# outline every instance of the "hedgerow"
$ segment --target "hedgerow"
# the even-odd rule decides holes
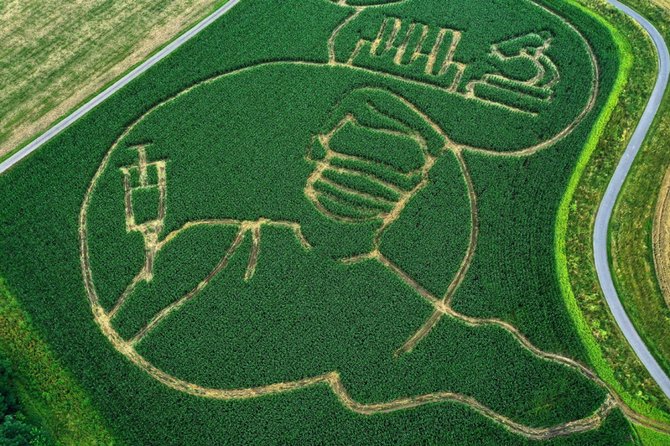
[[[0,444],[8,446],[22,446],[26,445],[45,446],[54,445],[53,441],[43,429],[27,418],[23,408],[20,403],[17,393],[16,377],[9,361],[4,354],[0,353]]]

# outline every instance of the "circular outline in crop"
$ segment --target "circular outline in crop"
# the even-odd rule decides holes
[[[215,76],[186,88],[147,111],[125,129],[106,153],[91,181],[84,197],[79,218],[80,258],[85,288],[95,321],[116,350],[155,379],[173,389],[197,396],[224,400],[253,398],[266,395],[286,392],[318,384],[328,385],[346,407],[358,413],[369,414],[388,412],[415,407],[425,404],[453,400],[461,402],[519,434],[531,438],[545,438],[588,430],[598,427],[614,405],[610,396],[597,412],[566,430],[564,426],[549,428],[534,428],[522,425],[495,412],[468,396],[447,392],[424,395],[375,404],[365,404],[357,402],[351,398],[341,381],[337,371],[295,381],[278,383],[243,389],[216,389],[203,387],[169,375],[156,367],[139,354],[131,344],[120,336],[112,326],[109,314],[100,304],[93,280],[89,256],[87,224],[87,211],[99,178],[106,169],[112,154],[126,135],[151,113],[194,89],[222,78],[265,66],[281,64],[293,64],[313,66],[333,65],[332,61],[327,63],[320,63],[293,61],[277,61],[257,64]],[[494,156],[506,156],[513,157],[530,155],[555,143],[570,134],[593,108],[598,94],[599,86],[597,61],[589,42],[577,28],[551,9],[532,0],[527,0],[559,19],[581,39],[591,59],[593,79],[590,98],[581,112],[568,126],[547,141],[513,152],[496,152],[458,144],[454,149],[484,153]],[[573,367],[593,380],[592,373],[571,359],[542,351],[534,347],[513,326],[494,320],[478,320],[467,317],[466,323],[478,325],[495,324],[512,333],[523,346],[537,356]],[[447,313],[452,317],[460,318],[460,316],[437,308],[442,315]],[[375,71],[356,67],[346,67],[354,70]],[[395,76],[399,81],[412,82]]]

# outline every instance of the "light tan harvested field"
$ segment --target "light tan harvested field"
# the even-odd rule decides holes
[[[159,47],[199,20],[222,1],[218,0],[141,0],[131,1],[79,0],[64,2],[53,0],[9,0],[0,3],[0,100],[0,157],[27,142],[89,96],[142,60]]]
[[[652,0],[652,2],[666,9],[670,10],[670,0]]]
[[[657,277],[666,302],[670,307],[670,170],[668,170],[663,181],[658,199],[653,228],[653,244],[654,260]]]

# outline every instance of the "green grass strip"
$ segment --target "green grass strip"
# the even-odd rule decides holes
[[[669,436],[644,427],[638,425],[634,425],[634,429],[637,437],[636,439],[636,443],[646,446],[667,446],[670,442],[670,438]]]

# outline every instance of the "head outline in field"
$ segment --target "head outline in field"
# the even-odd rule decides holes
[[[526,428],[497,414],[470,398],[448,392],[369,405],[357,402],[349,395],[337,371],[296,381],[275,383],[252,388],[236,389],[217,389],[204,387],[173,376],[157,368],[137,352],[133,343],[121,337],[112,324],[112,318],[121,301],[110,311],[101,305],[94,283],[90,262],[87,224],[89,207],[98,181],[109,165],[111,156],[130,132],[155,110],[165,106],[193,90],[228,76],[275,64],[291,64],[295,61],[261,63],[211,77],[195,84],[175,94],[145,112],[122,133],[108,150],[93,177],[84,197],[79,218],[80,258],[85,289],[96,322],[104,334],[118,351],[155,379],[173,389],[197,396],[225,400],[256,398],[265,395],[286,392],[319,384],[328,385],[344,406],[359,413],[368,414],[398,410],[441,401],[465,401],[478,411],[505,424],[508,428],[525,435]],[[390,92],[398,101],[402,102],[427,124],[444,141],[439,153],[450,151],[456,155],[465,179],[472,210],[471,220],[472,228],[470,243],[456,278],[443,298],[434,298],[427,294],[423,296],[433,305],[435,313],[423,328],[400,349],[400,353],[411,350],[442,316],[457,317],[449,305],[449,299],[467,273],[477,243],[477,227],[476,196],[462,153],[475,152],[504,157],[529,156],[549,146],[571,133],[591,110],[598,94],[598,63],[588,41],[575,27],[552,11],[532,0],[526,0],[563,20],[583,41],[591,58],[593,77],[591,96],[584,109],[571,124],[547,141],[512,152],[500,152],[454,143],[444,131],[415,104],[394,92]],[[289,221],[272,221],[267,220],[249,221],[219,220],[217,224],[230,225],[239,228],[237,240],[231,247],[232,253],[246,233],[250,234],[255,243],[260,238],[260,226],[274,224],[290,228],[306,247],[309,243],[300,232],[300,225]],[[397,4],[410,2],[414,0],[401,0],[381,2],[371,1],[369,5],[351,5],[345,0],[325,0],[340,6],[352,9],[352,14],[337,27],[328,43],[329,50],[339,30],[364,10],[375,8],[390,8]],[[375,250],[371,253],[349,261],[375,258],[395,272],[412,287],[412,280]],[[143,235],[147,246],[163,243],[155,239],[156,235],[150,224]],[[326,63],[298,62],[302,65],[322,66],[327,65],[344,65],[332,58]],[[145,270],[137,277],[142,281],[149,276],[150,270]],[[246,274],[251,278],[255,265],[250,264]],[[376,87],[362,87],[363,90],[384,90]],[[159,188],[166,177],[163,173],[159,178]],[[147,255],[153,263],[153,254],[148,251]],[[149,160],[154,163],[163,163],[163,160]],[[359,67],[348,67],[355,70]]]
[[[532,155],[552,145],[572,133],[594,107],[600,86],[599,65],[592,47],[587,38],[569,21],[547,6],[541,4],[535,0],[525,0],[530,4],[562,22],[581,43],[588,56],[591,70],[590,92],[584,106],[566,126],[544,140],[509,151],[503,151],[479,147],[465,143],[456,143],[463,150],[501,157],[515,157]],[[328,41],[328,56],[330,65],[344,66],[354,69],[372,72],[437,89],[456,93],[456,84],[441,88],[431,84],[399,76],[395,73],[380,71],[359,66],[352,62],[360,50],[357,46],[347,60],[339,60],[336,49],[338,36],[363,13],[370,11],[392,13],[395,6],[421,0],[401,0],[382,2],[374,2],[370,5],[350,4],[346,1],[326,0],[351,10],[350,14],[335,28]],[[545,38],[545,42],[534,55],[522,51],[519,55],[523,57],[536,58],[542,57],[552,63],[545,53],[554,40],[553,36],[545,30],[535,34]],[[462,72],[465,66],[457,61],[457,47],[463,33],[459,30],[449,29],[447,25],[442,25],[447,27],[442,30],[455,33],[452,40],[452,46],[448,57],[456,57],[451,62]],[[473,86],[478,80],[471,80],[468,84],[463,86],[465,90],[465,97],[469,100],[478,100],[473,93]],[[498,47],[506,41],[492,42],[490,49],[490,54],[493,58],[502,60]],[[390,36],[385,35],[388,50],[397,36],[396,44],[401,41],[400,34],[392,32]],[[548,84],[550,89],[559,82],[560,74],[556,72],[557,77]],[[395,23],[399,30],[401,20],[389,15]],[[381,40],[384,29],[382,24],[377,40]],[[371,44],[371,52],[376,42],[365,42]],[[517,36],[509,39],[511,41],[524,36]],[[480,81],[485,81],[487,75]]]

